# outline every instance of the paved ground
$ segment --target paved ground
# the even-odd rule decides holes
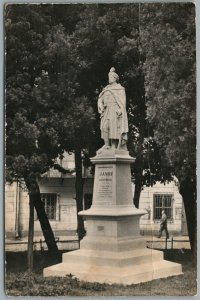
[[[165,249],[167,246],[167,249],[190,249],[189,239],[188,236],[178,236],[172,237],[172,236],[166,241],[165,237],[158,238],[153,236],[144,236],[145,239],[147,243],[147,247],[152,248],[161,249]],[[77,236],[62,236],[57,238],[58,240],[57,244],[60,251],[61,250],[74,250],[79,248],[79,244]],[[26,251],[27,249],[27,236],[26,238],[14,239],[6,239],[5,242],[5,251]],[[44,237],[40,236],[38,236],[34,238],[34,249],[37,250],[47,250],[47,247],[45,242],[44,241]]]

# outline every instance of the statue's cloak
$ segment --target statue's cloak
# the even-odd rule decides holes
[[[116,109],[120,110],[121,114],[119,119],[120,121],[120,125],[118,129],[120,132],[119,131],[120,136],[118,137],[123,145],[127,140],[128,124],[126,108],[126,100],[125,89],[120,85],[122,84],[116,84],[112,85],[108,84],[102,91],[99,96],[98,103],[98,108],[99,112],[101,115],[101,125],[100,127],[102,132],[103,132],[105,121],[109,113],[109,109],[105,102],[107,101],[109,104],[109,102],[116,103],[115,108]],[[115,121],[112,122],[114,123],[109,126],[119,126],[115,124]],[[112,137],[111,135],[111,138],[116,138],[116,136]],[[114,131],[113,129],[110,131]]]

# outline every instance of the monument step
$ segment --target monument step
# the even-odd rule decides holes
[[[161,261],[163,258],[163,252],[154,250],[146,249],[135,250],[129,251],[120,252],[100,251],[96,251],[81,249],[72,252],[63,254],[63,263],[69,263],[74,262],[74,264],[92,264],[106,266],[112,266],[122,267],[130,265],[134,266],[139,264],[151,261]]]
[[[150,281],[156,279],[163,278],[171,276],[182,275],[182,269],[180,264],[174,263],[167,261],[161,260],[163,261],[153,261],[135,266],[130,265],[122,268],[116,266],[111,268],[107,266],[100,266],[93,264],[83,264],[61,263],[44,269],[43,276],[60,276],[62,277],[71,274],[83,281],[93,282],[106,283],[110,284],[114,283],[123,284],[136,284],[142,282]]]
[[[131,249],[135,249],[133,250],[140,249],[145,249],[146,247],[146,242],[143,237],[139,236],[134,238],[126,239],[128,238],[120,239],[122,238],[104,237],[98,237],[98,238],[89,236],[91,237],[86,236],[81,242],[80,246],[85,249],[92,250],[114,251],[119,252],[129,251]]]

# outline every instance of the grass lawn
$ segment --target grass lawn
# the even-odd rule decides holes
[[[51,277],[43,278],[42,273],[43,268],[61,261],[62,252],[56,260],[52,261],[47,252],[42,253],[38,252],[35,253],[34,262],[35,270],[32,274],[27,272],[27,267],[26,252],[6,252],[6,259],[7,262],[5,276],[5,291],[8,296],[148,296],[152,295],[181,296],[191,296],[197,294],[196,270],[196,266],[192,261],[191,251],[187,249],[178,250],[178,249],[172,250],[164,250],[164,256],[166,260],[181,263],[183,268],[183,275],[175,276],[144,283],[128,286],[113,284],[114,285],[84,282],[70,276],[62,277]]]

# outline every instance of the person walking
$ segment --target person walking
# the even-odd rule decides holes
[[[169,235],[167,227],[167,215],[166,215],[164,210],[162,210],[162,214],[160,222],[160,228],[158,237],[159,239],[162,235],[163,230],[165,230],[167,240],[168,238],[169,240]]]

